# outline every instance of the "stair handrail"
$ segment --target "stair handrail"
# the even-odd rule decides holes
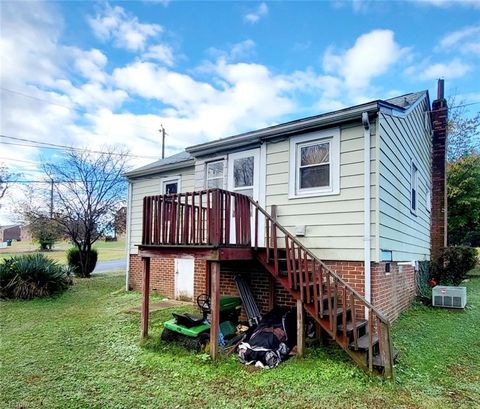
[[[324,269],[350,291],[367,307],[373,311],[380,321],[384,324],[390,326],[391,324],[389,320],[358,292],[345,281],[336,273],[331,269],[321,260],[312,252],[307,248],[297,239],[285,228],[275,219],[253,199],[250,196],[249,199],[250,203],[255,207],[272,223],[283,233],[292,241],[298,246],[314,260],[320,264]]]

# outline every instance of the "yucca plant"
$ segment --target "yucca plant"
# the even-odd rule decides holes
[[[44,297],[64,291],[73,283],[69,275],[60,264],[46,257],[42,254],[37,254],[17,256],[0,261],[0,298],[7,299],[30,299],[38,297]]]

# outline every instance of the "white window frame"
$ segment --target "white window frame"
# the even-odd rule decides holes
[[[208,185],[208,181],[210,180],[217,179],[221,179],[221,184],[220,189],[223,189],[225,184],[225,160],[223,159],[219,159],[217,160],[213,160],[205,163],[205,189],[209,189]],[[222,165],[222,175],[219,177],[209,178],[208,175],[208,167],[210,164],[214,164],[215,163],[221,163]]]
[[[181,193],[181,177],[179,176],[174,176],[172,177],[166,177],[161,179],[161,190],[162,194],[166,194],[166,190],[165,192],[166,185],[172,183],[176,182],[177,184],[177,194],[180,193]]]
[[[414,215],[418,214],[417,213],[418,208],[419,204],[419,196],[418,185],[419,187],[418,178],[418,168],[412,159],[410,169],[411,169],[410,178],[410,212]],[[414,203],[412,193],[414,189],[415,191],[415,207],[413,207]]]
[[[293,137],[290,140],[289,186],[289,199],[307,197],[311,197],[333,195],[340,193],[340,129],[337,127]],[[316,143],[329,143],[329,172],[330,180],[328,186],[315,188],[300,189],[300,175],[299,168],[300,164],[299,157],[299,152],[301,147],[311,145]]]

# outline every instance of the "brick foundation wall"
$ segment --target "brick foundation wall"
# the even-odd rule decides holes
[[[372,303],[377,308],[392,321],[398,318],[401,312],[408,308],[416,294],[415,279],[415,274],[414,267],[410,266],[398,266],[397,263],[390,263],[390,272],[386,274],[385,269],[386,263],[372,263],[371,271],[372,287]]]
[[[170,257],[152,257],[150,271],[150,291],[156,292],[168,298],[174,299],[175,295],[175,265],[174,258]],[[141,291],[142,285],[142,279],[143,263],[141,259],[138,255],[130,254],[130,261],[129,284],[130,289]],[[200,294],[205,292],[206,260],[195,259],[194,264],[194,295],[195,299]]]
[[[395,263],[391,263],[390,273],[385,273],[385,263],[372,263],[371,271],[372,285],[372,303],[391,320],[395,320],[403,310],[407,308],[415,296],[415,277],[414,268],[410,266],[399,266]],[[244,275],[249,283],[260,311],[265,314],[270,308],[269,292],[271,276],[259,263],[253,261],[236,261],[221,263],[220,289],[221,295],[230,295],[239,296],[234,279],[235,275],[240,274]],[[174,258],[161,258],[153,257],[151,261],[151,282],[150,289],[169,298],[174,298]],[[339,275],[360,294],[364,296],[364,287],[365,283],[363,262],[339,261],[325,261],[325,264]],[[194,263],[194,302],[199,294],[207,292],[206,260],[196,259]],[[143,263],[138,255],[130,255],[130,265],[129,288],[141,291]],[[295,300],[278,283],[274,283],[274,305],[291,307],[295,306]],[[363,312],[362,308],[358,309],[359,317]]]

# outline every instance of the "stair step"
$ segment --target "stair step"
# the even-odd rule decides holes
[[[356,322],[356,328],[357,330],[365,326],[366,325],[368,321],[366,320],[361,320],[357,319]],[[346,331],[347,333],[351,333],[353,330],[353,323],[352,321],[348,321],[346,327]],[[341,323],[337,326],[338,332],[343,332],[343,324]]]
[[[369,336],[370,335],[366,334],[358,338],[357,343],[358,350],[364,351],[368,351],[369,347]],[[375,346],[378,342],[378,336],[373,334],[372,339],[372,346]],[[350,349],[355,349],[355,345],[352,341],[349,345]]]
[[[336,315],[338,316],[342,314],[343,313],[343,309],[341,305],[340,307],[338,307],[336,311],[337,311]],[[323,313],[323,317],[328,317],[329,315],[330,310],[326,309],[324,309]],[[347,311],[347,315],[350,311],[350,308],[347,308],[346,313]]]
[[[373,366],[379,368],[383,368],[383,366],[380,354],[376,354],[378,355],[374,355],[372,359]],[[399,350],[395,350],[394,348],[393,353],[393,358],[394,364],[397,360],[399,355]]]

